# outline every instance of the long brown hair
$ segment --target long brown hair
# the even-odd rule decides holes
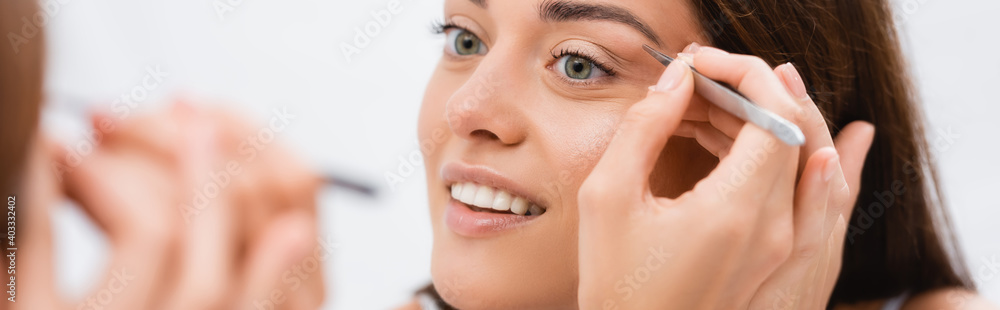
[[[35,1],[25,0],[0,0],[0,33],[5,38],[0,46],[0,123],[2,127],[0,134],[0,190],[5,191],[4,195],[11,195],[20,182],[21,175],[30,142],[38,124],[39,107],[42,97],[42,86],[44,38],[42,29],[35,23],[35,15],[46,14],[38,10]]]
[[[876,125],[876,135],[864,166],[860,191],[849,225],[843,258],[843,266],[829,305],[886,298],[906,292],[917,294],[938,288],[953,287],[974,288],[957,248],[943,204],[935,170],[924,133],[924,123],[901,50],[891,9],[887,0],[842,1],[824,0],[693,0],[712,45],[731,52],[759,56],[773,66],[790,61],[798,68],[812,96],[823,113],[833,134],[852,121],[863,120]]]

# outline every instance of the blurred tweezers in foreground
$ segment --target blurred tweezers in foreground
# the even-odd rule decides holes
[[[376,189],[372,186],[359,181],[332,173],[327,172],[323,174],[323,179],[324,183],[330,186],[346,189],[370,198],[375,198],[377,195]]]

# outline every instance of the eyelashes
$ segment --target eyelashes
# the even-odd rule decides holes
[[[573,49],[563,48],[557,53],[552,54],[553,59],[557,60],[563,57],[568,56],[573,56],[578,57],[584,59],[592,64],[610,76],[615,76],[616,74],[614,68],[600,61],[596,60],[598,57],[593,56],[585,51],[578,49]]]
[[[436,20],[431,22],[431,30],[432,34],[444,34],[447,30],[452,29],[465,29],[450,21],[440,20]]]
[[[596,56],[592,53],[580,48],[564,48],[552,53],[553,62],[549,67],[558,71],[562,68],[555,68],[554,65],[560,63],[561,59],[567,57],[575,57],[588,63],[593,67],[600,71],[598,76],[594,78],[582,79],[569,79],[574,83],[593,82],[601,77],[613,77],[617,75],[615,68],[599,60],[601,58]],[[466,27],[461,26],[453,21],[447,20],[436,20],[431,23],[430,31],[434,34],[438,35],[447,34],[451,30],[466,32],[475,36],[475,34]],[[446,42],[446,44],[452,44],[452,42]]]

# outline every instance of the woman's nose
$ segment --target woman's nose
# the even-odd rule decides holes
[[[446,109],[446,115],[449,126],[456,136],[474,143],[484,143],[497,142],[504,145],[514,145],[524,140],[526,133],[523,118],[523,105],[516,100],[517,92],[511,78],[503,78],[504,74],[501,70],[492,70],[481,63],[479,68],[473,73],[463,86],[458,89],[447,102]]]

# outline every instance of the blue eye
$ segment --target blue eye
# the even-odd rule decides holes
[[[452,28],[446,30],[447,37],[446,42],[446,46],[448,51],[456,55],[464,56],[468,55],[485,54],[487,49],[481,39],[471,32],[467,30],[459,28]]]
[[[559,57],[554,67],[562,74],[571,79],[582,80],[597,78],[608,75],[608,73],[593,61],[585,57],[571,54],[567,54]]]

